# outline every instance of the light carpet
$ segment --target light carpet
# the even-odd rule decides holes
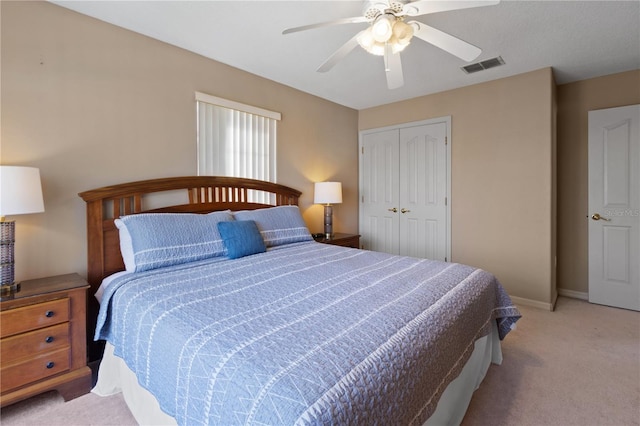
[[[589,426],[625,426],[640,425],[640,313],[597,305],[580,300],[560,297],[554,313],[525,306],[518,306],[523,315],[516,328],[503,342],[504,361],[501,366],[492,365],[484,381],[475,394],[461,426],[528,426],[572,425]],[[3,426],[20,425],[136,425],[135,421],[127,408],[121,395],[102,397],[90,394],[65,403],[54,391],[4,408],[0,413],[0,420]]]

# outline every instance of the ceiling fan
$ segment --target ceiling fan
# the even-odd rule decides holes
[[[408,2],[400,0],[376,0],[366,2],[363,16],[347,18],[290,28],[282,32],[286,34],[328,26],[358,23],[370,23],[366,29],[359,32],[336,51],[316,70],[320,72],[327,72],[359,45],[371,54],[383,56],[388,89],[400,88],[404,83],[400,53],[410,42],[414,36],[468,62],[472,61],[480,55],[481,49],[458,38],[418,21],[408,19],[427,14],[499,4],[500,0],[460,0],[446,1],[420,0]]]

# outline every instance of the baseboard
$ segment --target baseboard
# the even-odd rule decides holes
[[[544,302],[539,301],[515,296],[509,296],[516,305],[522,305],[529,306],[550,311],[553,311],[554,303]]]
[[[582,292],[566,289],[558,288],[556,293],[551,303],[543,302],[535,300],[514,296],[509,296],[516,305],[520,304],[521,305],[529,306],[550,311],[554,310],[555,306],[558,296],[562,296],[572,298],[588,301],[588,293]]]
[[[550,310],[553,311],[555,310],[555,305],[556,307],[557,300],[559,296],[559,293],[556,291],[553,296],[553,301],[552,299]]]
[[[587,301],[589,300],[588,293],[586,292],[581,292],[567,289],[559,288],[557,288],[559,296],[563,296],[571,298],[579,299]]]

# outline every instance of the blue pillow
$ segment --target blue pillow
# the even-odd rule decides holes
[[[224,244],[217,228],[217,223],[223,221],[233,221],[233,217],[229,211],[204,214],[172,213],[147,213],[124,216],[115,220],[115,224],[119,231],[121,251],[125,265],[126,270],[130,272],[137,272],[210,258],[224,255]]]
[[[255,221],[261,233],[266,246],[270,247],[303,241],[312,241],[313,239],[302,217],[298,206],[280,206],[269,208],[235,212],[234,216],[236,220],[251,220]]]
[[[261,253],[266,251],[266,247],[255,221],[232,221],[230,222],[219,222],[217,226],[227,251],[227,255],[230,259],[234,259],[254,254]]]

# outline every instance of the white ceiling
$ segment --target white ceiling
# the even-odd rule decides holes
[[[277,82],[355,109],[361,109],[505,77],[551,66],[558,84],[640,68],[640,1],[557,1],[503,0],[499,5],[425,15],[417,19],[480,47],[484,50],[475,62],[501,55],[506,62],[504,66],[468,75],[462,71],[463,61],[416,38],[402,54],[405,85],[399,89],[387,90],[382,58],[370,55],[358,47],[326,74],[316,72],[317,67],[367,24],[347,24],[282,35],[285,28],[363,15],[364,1],[243,1],[53,1],[53,3],[185,49]]]

